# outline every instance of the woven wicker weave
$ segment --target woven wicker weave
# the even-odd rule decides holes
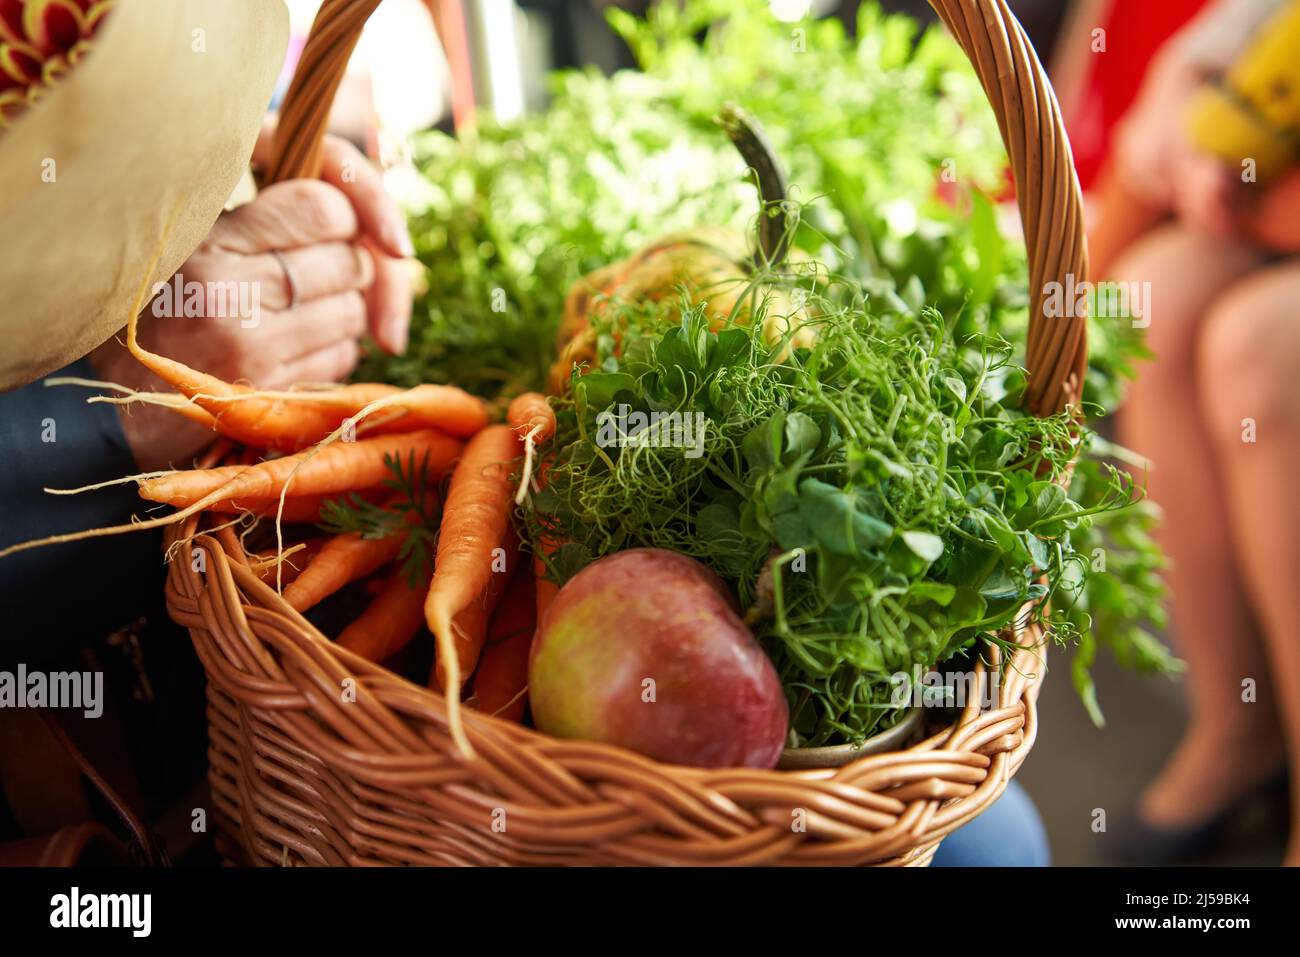
[[[1036,733],[1035,701],[1045,665],[1037,626],[1011,635],[1020,649],[1004,667],[996,646],[985,649],[976,694],[955,721],[906,751],[864,757],[840,768],[808,771],[706,770],[664,765],[610,745],[558,739],[476,712],[465,713],[466,731],[477,756],[468,761],[452,746],[444,698],[333,645],[248,568],[233,534],[205,534],[195,518],[177,532],[203,560],[172,561],[167,586],[169,612],[190,632],[208,677],[211,780],[223,853],[241,862],[263,864],[682,864],[915,865],[928,863],[939,840],[996,800],[1033,745]],[[1029,405],[1038,415],[1054,412],[1077,400],[1085,360],[1084,317],[1044,319],[1045,283],[1087,278],[1081,198],[1057,103],[1034,52],[1002,0],[931,0],[975,66],[996,113],[1017,181],[1035,300],[1028,337]],[[325,0],[282,116],[274,178],[313,174],[326,103],[361,25],[379,0]],[[982,712],[979,705],[996,674],[996,706]]]

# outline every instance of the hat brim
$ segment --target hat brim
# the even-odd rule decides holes
[[[95,38],[93,49],[59,84],[0,136],[0,231],[4,244],[0,273],[4,307],[0,312],[0,391],[17,387],[86,354],[126,324],[133,297],[156,250],[168,216],[177,213],[150,282],[167,279],[205,237],[246,168],[287,47],[288,19],[284,4],[265,0],[135,0],[117,5]]]

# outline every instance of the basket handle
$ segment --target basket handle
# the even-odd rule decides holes
[[[350,58],[367,20],[381,0],[324,0],[317,14],[281,107],[270,163],[264,173],[267,184],[295,178],[318,178],[321,171],[320,147],[326,130],[330,111]]]
[[[929,0],[974,67],[993,109],[1013,170],[1028,256],[1031,305],[1026,356],[1028,378],[1025,402],[1034,415],[1050,415],[1078,402],[1086,366],[1086,317],[1077,306],[1075,289],[1089,278],[1082,196],[1059,104],[1041,63],[1005,0]],[[333,100],[349,58],[365,22],[381,0],[325,0],[317,15],[282,108],[267,182],[319,175],[319,149]],[[1049,316],[1046,308],[1051,284],[1057,282],[1071,308],[1064,317]]]
[[[1028,256],[1031,300],[1026,358],[1028,377],[1025,403],[1035,415],[1050,415],[1078,402],[1086,368],[1086,313],[1077,307],[1075,289],[1089,278],[1082,195],[1059,103],[1043,67],[1020,24],[1002,0],[929,0],[974,67],[994,112],[1011,163]],[[1059,283],[1065,297],[1074,307],[1060,317],[1048,315],[1049,284]]]

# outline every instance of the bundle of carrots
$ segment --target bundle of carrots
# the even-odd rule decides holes
[[[276,557],[257,562],[258,573],[276,585],[291,608],[302,614],[353,582],[382,576],[368,607],[337,636],[338,644],[377,663],[399,652],[425,626],[434,635],[436,654],[430,684],[447,694],[450,732],[464,755],[474,754],[463,730],[460,709],[465,682],[475,675],[470,702],[518,720],[523,714],[528,652],[535,621],[533,574],[515,574],[519,550],[512,519],[516,496],[513,475],[521,456],[525,461],[520,497],[529,483],[533,447],[553,435],[556,419],[544,396],[529,393],[515,398],[503,424],[492,424],[488,406],[455,386],[422,385],[407,389],[369,382],[311,391],[266,392],[227,382],[142,348],[135,327],[148,286],[141,286],[127,329],[126,346],[133,356],[177,391],[173,394],[131,395],[127,401],[151,401],[208,426],[220,437],[243,447],[223,465],[132,476],[117,481],[137,481],[142,500],[176,507],[169,515],[18,544],[0,551],[0,556],[43,545],[172,525],[199,513],[211,513],[229,548],[236,546],[229,527],[243,515],[275,520]],[[285,548],[282,523],[320,523],[331,503],[367,504],[385,521],[364,530],[321,536],[318,528],[301,543]],[[432,492],[446,484],[439,515],[415,508],[392,480],[394,464],[420,462],[419,480]]]

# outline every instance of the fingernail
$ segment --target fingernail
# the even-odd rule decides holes
[[[351,247],[357,260],[358,269],[360,274],[361,288],[368,289],[373,283],[375,276],[375,269],[374,260],[369,250],[362,245],[356,244]]]
[[[404,226],[395,226],[390,229],[390,240],[394,246],[400,250],[408,258],[415,256],[415,251],[409,233]]]
[[[398,315],[391,317],[385,321],[385,336],[388,341],[389,348],[393,354],[401,354],[407,348],[409,331],[408,324],[403,316]]]

